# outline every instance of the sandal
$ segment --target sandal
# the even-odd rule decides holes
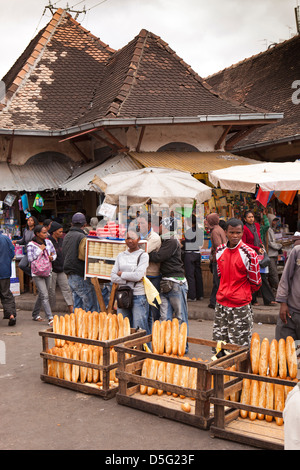
[[[49,326],[53,326],[53,319],[49,320],[48,324]]]
[[[13,315],[11,315],[9,319],[8,327],[9,326],[14,326],[16,323],[16,317]]]
[[[36,316],[38,317],[33,318],[33,321],[43,322],[45,320],[40,316]]]

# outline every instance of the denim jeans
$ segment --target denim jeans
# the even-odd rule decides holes
[[[177,282],[173,282],[173,287],[171,291],[167,293],[161,293],[160,318],[161,321],[166,320],[172,320],[173,314],[179,321],[179,323],[186,322],[188,325],[188,319],[187,296],[188,288],[187,281],[181,284]]]
[[[145,330],[147,335],[151,334],[151,330],[149,328],[149,305],[147,301],[146,295],[133,295],[133,305],[132,309],[124,309],[118,308],[116,313],[122,313],[124,317],[128,317],[130,321],[131,328],[139,328]]]
[[[49,292],[51,284],[51,275],[47,277],[33,276],[33,281],[35,284],[38,292],[38,296],[36,301],[34,307],[32,314],[33,319],[39,316],[41,308],[42,307],[44,308],[45,314],[48,320],[51,320],[53,316],[50,304],[49,297]]]
[[[74,309],[77,308],[81,308],[85,311],[98,311],[99,313],[100,309],[96,294],[94,287],[89,278],[85,279],[78,275],[73,274],[68,276],[68,280],[70,288],[72,292]]]
[[[172,320],[173,316],[179,319],[179,325],[184,321],[187,325],[187,335],[189,335],[188,312],[187,298],[188,286],[187,281],[181,284],[177,282],[173,282],[173,287],[171,291],[167,293],[160,294],[161,298],[160,313],[160,320]],[[186,354],[188,351],[188,343],[185,350]]]

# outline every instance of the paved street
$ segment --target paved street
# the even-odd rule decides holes
[[[5,343],[6,353],[6,364],[0,364],[1,395],[0,412],[1,419],[0,446],[1,450],[18,450],[22,449],[35,450],[75,449],[80,450],[172,450],[191,450],[252,449],[233,442],[211,438],[209,432],[117,404],[115,399],[108,400],[76,392],[42,382],[39,377],[42,370],[42,360],[40,356],[42,342],[38,332],[47,328],[47,323],[40,323],[31,321],[31,312],[19,310],[17,320],[17,325],[12,328],[7,326],[7,320],[0,320],[0,340]],[[190,319],[190,336],[211,339],[212,329],[212,320]],[[275,325],[255,324],[255,330],[263,336],[273,339]]]

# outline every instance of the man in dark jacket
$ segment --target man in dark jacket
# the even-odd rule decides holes
[[[172,320],[173,316],[177,317],[180,323],[185,321],[188,325],[187,294],[188,288],[184,268],[181,256],[181,248],[178,240],[174,237],[175,225],[175,221],[173,217],[167,217],[162,220],[160,227],[160,231],[162,242],[160,249],[156,252],[152,251],[149,255],[150,262],[156,262],[160,263],[160,271],[162,278],[160,288],[161,303],[160,308],[160,320]]]
[[[63,270],[68,277],[68,281],[73,295],[73,304],[74,308],[81,308],[86,311],[99,311],[99,306],[95,290],[90,278],[85,279],[85,261],[79,258],[79,249],[81,242],[87,237],[83,230],[86,224],[86,220],[83,214],[78,212],[73,215],[72,220],[72,225],[69,231],[66,235],[63,242],[62,249],[64,260]]]
[[[10,289],[11,265],[12,260],[14,257],[14,247],[10,239],[6,236],[0,234],[0,297],[3,308],[4,314],[4,319],[9,319],[9,326],[12,326],[16,324],[16,311],[15,300],[13,295]]]
[[[53,220],[49,229],[49,237],[55,249],[57,255],[56,259],[52,263],[52,273],[51,286],[49,292],[49,298],[52,311],[55,311],[56,299],[56,286],[58,285],[63,295],[65,301],[68,306],[69,313],[73,313],[73,300],[71,291],[69,285],[67,275],[63,272],[64,262],[63,254],[62,250],[63,238],[63,226]]]

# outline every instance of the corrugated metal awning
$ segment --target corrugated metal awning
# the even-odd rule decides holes
[[[64,182],[60,185],[60,189],[67,191],[94,191],[94,188],[90,184],[94,177],[97,176],[101,178],[109,174],[113,174],[121,172],[126,171],[134,170],[142,168],[142,165],[137,162],[130,157],[124,154],[123,154],[110,158],[92,169],[87,165],[86,171],[84,171],[85,166],[83,165],[80,169],[82,173],[77,176],[71,176],[68,180]]]
[[[52,190],[59,189],[61,183],[67,179],[72,173],[72,167],[68,164],[56,162],[48,162],[46,161],[42,163],[34,163],[27,165],[9,165],[5,162],[0,163],[0,187],[2,191],[23,191],[30,192]]]
[[[131,156],[144,167],[160,167],[180,170],[189,172],[193,175],[207,173],[210,171],[229,167],[235,165],[246,165],[256,163],[253,159],[250,159],[222,151],[208,152],[183,152],[166,151],[162,152],[129,152],[130,157]]]

